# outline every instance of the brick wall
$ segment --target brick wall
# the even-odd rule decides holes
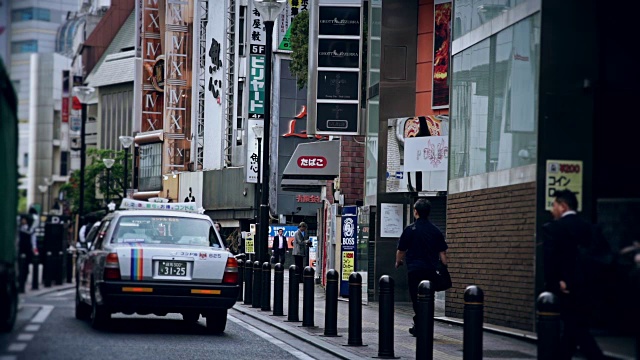
[[[341,140],[340,165],[340,190],[344,197],[344,205],[355,205],[357,201],[362,201],[364,198],[364,140],[362,137],[357,143],[354,136],[343,136]]]
[[[484,292],[485,300],[484,321],[491,324],[532,331],[534,327],[535,296],[534,291],[534,245],[536,198],[535,200],[536,182],[448,195],[447,203],[447,240],[449,247],[449,269],[453,282],[453,288],[446,292],[446,316],[463,318],[463,297],[465,287],[472,284],[480,287]]]

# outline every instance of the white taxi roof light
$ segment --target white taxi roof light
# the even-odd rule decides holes
[[[199,210],[195,202],[177,203],[171,203],[151,202],[136,200],[126,198],[121,201],[120,208],[122,210],[159,210],[174,211],[194,213],[199,213]]]

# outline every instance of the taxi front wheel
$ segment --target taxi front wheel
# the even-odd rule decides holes
[[[206,320],[207,332],[214,334],[219,334],[223,333],[226,327],[227,317],[227,309],[219,309],[210,312],[206,314]]]

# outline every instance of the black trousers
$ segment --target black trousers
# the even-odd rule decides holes
[[[426,280],[432,281],[437,275],[435,270],[414,270],[408,272],[408,283],[409,291],[412,302],[414,313],[415,314],[413,318],[414,324],[416,324],[418,308],[417,307],[417,290],[419,285],[421,281]]]
[[[589,330],[589,306],[579,299],[587,295],[569,294],[560,294],[561,306],[561,316],[563,323],[563,330],[561,340],[561,345],[562,349],[560,359],[564,360],[568,360],[572,359],[578,346],[582,354],[589,360],[598,359],[605,359],[602,351]]]
[[[274,260],[276,264],[279,263],[284,267],[285,265],[285,249],[274,249],[273,252]]]
[[[301,284],[303,281],[303,264],[304,256],[300,256],[296,255],[294,257],[295,264],[297,268],[298,279]]]

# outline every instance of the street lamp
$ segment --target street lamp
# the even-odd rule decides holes
[[[87,116],[87,102],[90,100],[95,88],[86,86],[77,86],[73,88],[73,94],[77,97],[81,104],[81,136],[80,173],[79,206],[78,212],[81,218],[84,214],[84,199],[85,177],[84,173],[86,164],[85,151],[86,153],[85,136],[86,131],[85,127]]]
[[[45,194],[48,190],[49,185],[38,185],[38,188],[41,193],[41,209],[40,214],[44,214],[44,198]]]
[[[262,173],[260,216],[259,220],[258,245],[257,258],[262,263],[268,261],[267,257],[268,253],[269,192],[270,154],[270,143],[271,101],[272,45],[272,37],[274,22],[286,5],[287,0],[253,0],[254,6],[259,12],[265,25],[266,31],[265,83],[266,85],[265,93],[264,124],[264,152],[261,169]]]
[[[254,125],[252,128],[258,143],[258,158],[257,156],[258,161],[257,176],[258,180],[256,182],[254,200],[255,215],[254,216],[255,220],[258,220],[258,209],[260,196],[259,195],[259,187],[261,172],[261,163],[260,165],[261,157],[261,153],[262,149],[261,144],[264,132],[264,127],[261,125]]]
[[[107,170],[106,193],[105,204],[109,204],[110,182],[110,170],[113,165],[114,165],[115,161],[114,159],[104,158],[106,159],[102,159],[103,162]]]
[[[134,138],[131,136],[119,136],[119,140],[123,147],[125,151],[124,164],[124,178],[123,195],[123,199],[127,198],[128,178],[128,155],[130,146],[133,144]]]

